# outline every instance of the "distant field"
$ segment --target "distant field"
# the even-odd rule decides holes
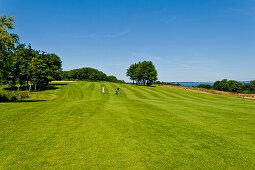
[[[197,93],[180,89],[161,87],[147,87],[101,82],[73,82],[56,86],[58,89],[47,90],[35,93],[26,102],[0,103],[0,169],[16,168],[37,169],[53,167],[60,169],[64,168],[123,169],[167,169],[171,168],[200,169],[255,169],[255,101],[242,99],[237,97]],[[116,97],[115,92],[116,87],[120,87],[120,95]],[[106,86],[106,95],[101,93],[101,86]]]

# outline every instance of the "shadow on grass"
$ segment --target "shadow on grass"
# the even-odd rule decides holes
[[[0,103],[15,103],[28,102],[26,103],[33,102],[39,102],[48,101],[46,100],[30,100],[26,99],[29,95],[30,93],[28,91],[21,91],[29,88],[26,86],[22,88],[21,87],[19,93],[16,94],[15,98],[17,98],[17,100],[11,100],[13,96],[8,96],[8,94],[6,91],[7,94],[4,94],[1,98],[1,93],[0,96]],[[35,93],[44,91],[55,90],[59,89],[60,87],[57,86],[69,85],[68,84],[62,83],[57,83],[55,84],[50,84],[46,86],[39,90],[33,91],[35,90],[31,89],[31,93]],[[18,88],[16,87],[12,88],[4,88],[4,90],[8,91],[12,91],[17,92]],[[20,99],[23,98],[22,100]]]
[[[68,85],[64,83],[58,83],[60,84],[56,83],[53,83],[55,84],[50,84],[46,86],[41,88],[41,89],[35,91],[35,90],[32,89],[35,87],[32,87],[31,92],[43,91],[48,90],[55,90],[60,88],[55,86],[59,86]],[[9,87],[3,88],[5,90],[12,90],[17,91],[18,89],[17,87],[11,87],[13,88]],[[20,88],[21,91],[24,91],[29,89],[29,87],[27,86],[23,86],[25,87]]]
[[[59,86],[64,85],[68,85],[65,83],[53,83],[55,84],[52,83],[48,85],[61,85]]]
[[[44,87],[41,89],[37,91],[33,91],[35,92],[42,91],[51,90],[55,90],[60,88],[56,86],[63,86],[68,84],[65,84],[61,83],[63,84],[50,84],[45,87]]]
[[[48,100],[18,100],[16,101],[0,101],[0,103],[25,103],[28,102],[26,103],[33,102],[43,102]]]
[[[48,85],[48,86],[41,88],[43,89],[37,90],[40,91],[53,90],[59,89],[59,87],[57,87],[54,85]]]

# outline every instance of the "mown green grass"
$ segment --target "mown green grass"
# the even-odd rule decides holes
[[[0,103],[0,169],[15,168],[29,169],[34,168],[85,168],[100,169],[104,168],[113,169],[167,169],[171,168],[200,169],[255,169],[255,101],[242,99],[236,97],[197,93],[178,89],[159,87],[147,87],[101,82],[76,82],[65,85],[58,85],[59,89],[49,90],[33,93],[27,102],[20,102]],[[120,87],[120,95],[116,97],[115,92],[116,87]],[[106,86],[106,94],[101,94],[101,86]]]

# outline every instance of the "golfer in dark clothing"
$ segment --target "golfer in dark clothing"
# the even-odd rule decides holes
[[[119,87],[118,87],[115,94],[118,95],[119,93]]]

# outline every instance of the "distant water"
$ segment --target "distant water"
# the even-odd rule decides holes
[[[183,86],[192,87],[196,87],[201,84],[208,84],[212,86],[215,84],[212,82],[171,82],[169,83],[178,84],[178,83],[181,84]]]
[[[178,83],[181,84],[183,86],[192,87],[196,87],[201,84],[208,84],[212,86],[214,85],[214,82],[171,82],[169,83],[178,84]],[[240,81],[244,84],[250,83],[247,81]]]

